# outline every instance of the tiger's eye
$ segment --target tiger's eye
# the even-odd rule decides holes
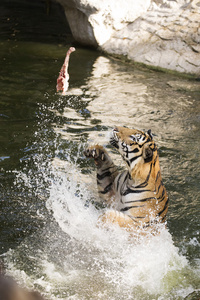
[[[131,141],[136,141],[136,137],[133,135],[132,135],[129,137],[133,140]]]

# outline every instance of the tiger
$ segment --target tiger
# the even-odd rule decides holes
[[[101,201],[106,203],[109,208],[99,219],[104,225],[109,224],[116,224],[128,230],[145,230],[155,228],[156,224],[161,223],[166,224],[166,217],[168,209],[168,203],[169,201],[167,192],[162,180],[157,146],[154,141],[151,130],[144,132],[140,130],[123,127],[115,127],[112,131],[110,137],[110,143],[121,155],[127,167],[127,169],[120,172],[117,167],[113,162],[110,156],[104,147],[98,144],[87,147],[84,153],[87,158],[93,158],[96,166],[97,172],[96,176],[97,180],[98,193]]]

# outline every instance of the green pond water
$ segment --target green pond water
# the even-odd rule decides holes
[[[68,49],[73,41],[61,8],[56,3],[36,1],[33,5],[26,1],[5,1],[1,2],[0,71],[0,258],[7,267],[7,273],[11,275],[23,286],[38,290],[49,299],[109,299],[115,300],[132,299],[136,300],[147,299],[200,299],[200,242],[199,238],[200,202],[200,156],[200,85],[199,81],[146,69],[118,61],[93,50],[77,47],[70,60],[70,85],[66,97],[56,93],[56,80]],[[109,145],[109,132],[116,124],[146,130],[151,129],[159,149],[162,176],[170,198],[167,229],[161,230],[161,235],[136,243],[132,242],[127,233],[117,227],[109,231],[95,226],[101,210],[96,203],[98,199],[96,191],[95,167],[92,162],[85,159],[83,152],[87,144],[98,143],[104,145],[120,168],[124,167],[121,157]]]

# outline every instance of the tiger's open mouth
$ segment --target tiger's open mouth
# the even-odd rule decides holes
[[[110,144],[116,148],[119,149],[119,144],[118,146],[119,139],[116,133],[118,131],[115,129],[113,129],[110,136]]]

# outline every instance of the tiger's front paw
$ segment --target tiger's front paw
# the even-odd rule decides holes
[[[89,158],[93,158],[97,163],[103,161],[105,161],[106,157],[106,151],[103,146],[98,145],[94,145],[89,147],[84,151],[85,156]]]

